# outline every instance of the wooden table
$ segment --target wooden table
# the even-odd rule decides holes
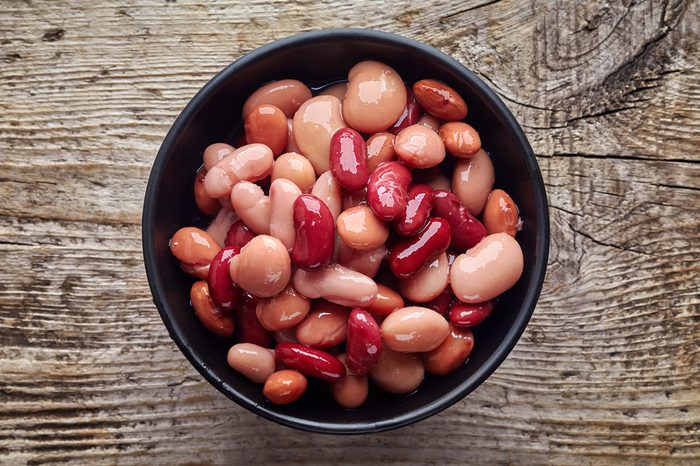
[[[700,464],[700,223],[700,110],[700,2],[679,0],[599,1],[449,1],[273,2],[135,1],[109,2],[0,0],[0,464],[309,464],[488,463],[511,464]],[[304,30],[358,25],[398,33],[434,45],[474,70],[494,88],[524,126],[542,168],[551,206],[552,243],[547,279],[535,315],[515,350],[495,374],[469,397],[443,413],[411,427],[373,436],[334,437],[297,432],[258,418],[226,399],[195,372],[170,339],[151,300],[142,262],[140,219],[143,196],[151,163],[171,123],[193,94],[217,71],[245,53],[272,40]]]

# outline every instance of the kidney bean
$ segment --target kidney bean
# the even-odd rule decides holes
[[[395,135],[405,128],[418,123],[422,115],[422,111],[411,89],[406,87],[407,97],[406,106],[396,122],[388,129],[389,132]]]
[[[340,344],[346,339],[348,330],[347,325],[349,310],[348,308],[331,303],[321,302],[312,309],[303,321],[296,327],[295,336],[299,343],[312,347],[321,349],[330,348]]]
[[[495,179],[495,173],[493,165],[489,156],[482,148],[470,159],[459,159],[456,164],[453,172],[452,185],[452,189],[454,193],[471,214],[475,216],[480,214],[492,189]]]
[[[363,189],[358,191],[352,192],[344,192],[342,199],[342,209],[343,211],[348,209],[354,207],[361,205],[367,205],[367,191],[366,187]]]
[[[293,218],[293,205],[297,198],[302,194],[300,189],[291,181],[284,179],[278,179],[272,182],[269,192],[271,208],[270,223],[269,227],[270,235],[277,238],[291,251],[293,248],[295,240],[295,232]]]
[[[412,176],[410,170],[405,166],[398,162],[391,161],[382,163],[371,173],[367,187],[367,192],[368,204],[377,217],[382,220],[387,221],[395,220],[406,213],[407,194],[408,188],[412,180]]]
[[[464,303],[457,301],[451,307],[449,313],[449,320],[454,326],[462,328],[469,328],[480,324],[490,315],[494,307],[494,301],[492,300],[480,303]]]
[[[504,191],[500,189],[496,189],[491,192],[486,202],[483,212],[483,221],[488,234],[498,233],[503,232],[515,237],[521,226],[522,222],[519,217],[519,212],[517,206],[509,195]]]
[[[425,227],[418,235],[403,239],[396,243],[390,252],[389,257],[389,267],[393,274],[398,277],[405,278],[410,277],[443,252],[449,248],[451,232],[449,223],[444,219],[435,217],[431,217],[428,221]]]
[[[446,254],[442,253],[436,258],[412,276],[400,280],[399,287],[400,292],[403,297],[417,303],[426,303],[436,298],[444,291],[448,284],[449,267]]]
[[[334,398],[338,404],[345,408],[352,409],[361,406],[365,401],[368,395],[368,380],[366,375],[361,375],[353,373],[347,366],[346,358],[346,354],[340,354],[337,359],[346,366],[346,376],[342,378],[338,381],[331,384],[331,391]]]
[[[322,89],[317,95],[330,95],[335,97],[342,101],[344,98],[347,88],[347,82],[338,82],[338,83],[327,86]]]
[[[224,246],[227,233],[233,223],[239,221],[238,215],[230,208],[223,207],[217,214],[208,226],[207,225],[206,231],[220,246]]]
[[[463,122],[448,122],[441,126],[438,133],[443,142],[446,150],[453,156],[463,158],[469,158],[475,154],[481,147],[481,141],[478,132],[471,126]]]
[[[230,312],[225,312],[216,306],[216,304],[212,301],[206,281],[197,281],[192,286],[190,292],[190,300],[196,316],[197,316],[207,330],[216,335],[222,337],[228,337],[233,335],[235,327],[234,321]]]
[[[271,374],[265,382],[263,389],[263,393],[266,399],[275,404],[282,405],[293,403],[302,397],[308,386],[307,379],[300,372],[293,370],[281,370]]]
[[[415,391],[422,382],[424,378],[424,367],[420,355],[416,354],[393,351],[385,345],[382,350],[382,353],[376,365],[372,367],[369,373],[370,379],[383,390],[393,394],[407,394]]]
[[[381,330],[384,343],[387,347],[395,351],[412,353],[429,351],[440,345],[447,336],[449,329],[448,322],[443,316],[428,308],[415,306],[410,306],[395,311],[385,318],[381,326]]]
[[[293,282],[295,289],[310,299],[323,298],[331,302],[344,306],[355,307],[364,307],[370,304],[375,298],[377,287],[376,283],[370,278],[357,272],[337,264],[332,264],[323,269],[311,272],[300,269],[296,271]]]
[[[231,191],[231,203],[235,212],[248,227],[257,234],[270,234],[271,205],[270,198],[264,194],[263,188],[254,183],[242,181],[234,185]]]
[[[303,156],[295,152],[289,152],[282,155],[275,160],[270,180],[274,181],[281,178],[290,180],[297,185],[302,192],[309,193],[316,180],[316,175],[310,162]]]
[[[376,299],[364,308],[376,318],[381,320],[396,310],[404,307],[404,300],[396,291],[382,284],[377,284],[377,288]]]
[[[194,274],[197,278],[206,279],[209,271],[209,265],[221,248],[219,245],[209,234],[202,230],[194,227],[184,227],[177,231],[170,240],[169,245],[171,252],[181,263],[183,270],[189,273]]]
[[[404,129],[397,135],[394,144],[394,149],[399,159],[407,165],[414,168],[430,168],[438,165],[445,159],[445,148],[443,143],[439,136],[433,131],[421,125],[415,124]]]
[[[209,170],[214,166],[221,160],[232,153],[235,150],[233,146],[223,143],[215,143],[206,147],[203,153],[203,160],[204,170]]]
[[[287,118],[287,143],[284,152],[289,153],[299,153],[300,151],[295,139],[293,129],[293,121],[291,118]]]
[[[519,279],[523,270],[523,255],[519,244],[514,238],[505,233],[497,233],[485,237],[478,245],[457,257],[450,271],[450,282],[456,297],[461,301],[467,303],[478,303],[493,299],[513,286]]]
[[[243,119],[247,118],[248,114],[256,107],[262,104],[271,104],[281,109],[287,117],[291,118],[304,102],[312,97],[310,89],[303,83],[297,80],[289,79],[274,81],[261,87],[248,97],[243,106],[242,113]]]
[[[288,132],[287,119],[282,110],[275,106],[270,104],[262,104],[253,108],[245,118],[244,126],[246,141],[248,144],[259,143],[267,145],[275,156],[279,155],[285,150],[288,140]]]
[[[341,211],[342,201],[342,191],[340,186],[329,170],[320,175],[312,187],[311,193],[323,201],[331,212],[334,222],[338,217]]]
[[[418,102],[423,109],[428,113],[443,120],[450,121],[455,121],[464,119],[467,114],[467,105],[460,95],[452,88],[443,83],[430,79],[423,79],[413,84],[413,91]]]
[[[296,232],[296,236],[292,253],[292,259],[296,265],[306,270],[314,270],[324,267],[330,263],[334,248],[334,227],[331,212],[322,200],[312,194],[301,194],[293,203],[293,222]]]
[[[227,232],[224,244],[227,246],[236,246],[241,248],[247,244],[256,235],[240,220],[232,223]]]
[[[447,319],[451,307],[455,299],[454,293],[451,288],[448,284],[444,290],[436,297],[430,301],[423,304],[423,306],[433,310],[437,312]],[[448,257],[448,265],[449,263],[449,255]],[[449,277],[449,271],[448,273],[448,279]]]
[[[210,169],[205,178],[204,185],[207,192],[211,197],[218,198],[229,195],[233,186],[241,180],[253,182],[267,177],[271,172],[273,164],[273,153],[265,144],[249,144],[235,150]]]
[[[259,299],[255,311],[256,315],[262,326],[266,329],[274,332],[283,330],[294,327],[305,319],[310,309],[310,301],[290,285],[277,295],[266,299]]]
[[[294,116],[293,121],[293,131],[296,142],[301,152],[311,162],[317,176],[329,170],[329,154],[331,137],[336,131],[347,126],[341,113],[341,103],[339,99],[333,96],[315,96],[303,103]]]
[[[487,233],[485,227],[475,218],[468,211],[454,194],[447,191],[439,190],[434,192],[433,208],[432,211],[433,215],[443,218],[449,222],[451,227],[451,247],[461,250],[465,250],[475,246],[480,241],[485,237]]]
[[[338,253],[337,262],[341,265],[356,271],[371,278],[375,276],[383,260],[387,255],[388,251],[385,244],[371,250],[361,250],[352,248],[342,241],[338,242]]]
[[[278,239],[267,235],[258,235],[242,248],[240,254],[232,258],[230,262],[230,274],[233,281],[240,287],[254,296],[263,298],[274,296],[283,290],[288,284],[291,274],[291,261],[286,248]]]
[[[196,174],[194,184],[194,195],[195,203],[200,212],[209,216],[213,216],[217,214],[221,208],[221,205],[217,199],[208,195],[204,187],[204,179],[206,175],[206,169],[201,168]]]
[[[366,142],[368,171],[371,174],[380,163],[396,160],[396,154],[394,150],[394,143],[395,137],[393,134],[386,132],[374,133]]]
[[[365,142],[360,134],[356,131],[350,128],[341,128],[333,134],[330,143],[330,170],[340,185],[344,188],[350,191],[357,191],[365,187],[367,183],[369,175],[367,165],[367,151]]]
[[[421,125],[434,131],[437,133],[442,124],[442,122],[437,118],[433,116],[428,114],[424,114],[419,120],[417,124]]]
[[[355,249],[366,250],[373,250],[385,243],[388,237],[389,233],[388,229],[384,223],[376,217],[370,208],[366,206],[356,206],[342,212],[338,218],[336,224],[338,234],[344,243]]]
[[[374,133],[386,130],[400,117],[406,105],[407,97],[405,84],[397,72],[386,64],[374,61],[364,61],[355,65],[349,72],[347,88],[342,107],[343,117],[349,126],[361,132],[368,133]]]
[[[263,347],[268,348],[272,347],[273,342],[271,333],[262,326],[256,315],[256,311],[258,299],[245,292],[240,292],[239,297],[239,304],[236,311],[233,314],[235,318],[237,331],[236,340],[240,343],[251,343]]]
[[[207,282],[211,297],[215,304],[220,308],[226,311],[231,311],[236,307],[238,300],[238,290],[231,280],[229,270],[229,263],[231,258],[239,253],[241,249],[236,246],[231,246],[223,248],[219,251],[212,261],[210,265]]]
[[[273,350],[250,343],[239,343],[232,346],[229,350],[227,356],[227,361],[230,367],[240,373],[253,382],[262,385],[275,370],[275,359]]]
[[[467,329],[460,329],[451,325],[447,338],[436,348],[423,354],[423,361],[426,372],[436,375],[446,375],[456,370],[467,360],[473,349],[474,345],[474,338],[472,332]]]
[[[346,346],[347,356],[347,365],[354,374],[365,374],[378,362],[382,349],[382,335],[379,326],[370,313],[363,309],[359,308],[354,308],[351,312],[347,320],[347,342]]]
[[[417,184],[412,187],[407,196],[407,208],[405,214],[394,221],[393,225],[395,230],[399,235],[408,236],[418,233],[425,225],[431,212],[433,199],[433,189],[427,185],[421,184]]]
[[[284,342],[276,345],[275,352],[276,358],[280,360],[285,366],[291,369],[297,370],[303,374],[331,382],[339,380],[346,374],[345,367],[338,359],[326,352],[300,344]]]

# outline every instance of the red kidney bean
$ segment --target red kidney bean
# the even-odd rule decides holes
[[[440,190],[436,190],[434,196],[432,214],[445,219],[450,223],[452,235],[451,247],[464,251],[478,244],[487,234],[486,229],[482,223],[469,213],[459,200],[456,195],[448,191]]]
[[[395,161],[381,163],[370,175],[367,187],[367,192],[368,204],[373,211],[381,220],[388,221],[394,220],[402,216],[406,211],[406,201],[407,191],[412,179],[411,171],[404,165]]]
[[[422,110],[416,99],[412,90],[407,86],[407,103],[405,108],[398,120],[387,131],[395,135],[403,129],[407,127],[418,123],[422,115]]]
[[[403,239],[396,244],[391,251],[389,257],[389,266],[393,274],[401,278],[405,278],[409,277],[417,272],[449,247],[451,232],[450,226],[447,220],[435,217],[431,217],[428,221],[425,228],[416,236]]]
[[[298,371],[305,375],[314,377],[331,382],[339,380],[347,374],[344,365],[335,357],[324,351],[312,348],[299,344],[287,342],[282,342],[277,345],[275,349],[276,358],[282,362],[287,367]]]
[[[236,326],[233,318],[230,312],[221,310],[213,301],[209,292],[208,286],[206,281],[198,281],[192,284],[190,292],[190,300],[195,313],[205,328],[214,334],[221,337],[230,337],[234,332]]]
[[[447,318],[449,314],[452,304],[455,300],[454,294],[449,284],[442,293],[432,300],[422,305],[439,313],[444,317]],[[448,261],[449,264],[449,258]]]
[[[395,231],[400,235],[405,236],[409,236],[418,233],[423,227],[427,221],[432,207],[433,199],[433,190],[430,186],[422,184],[417,184],[412,187],[407,196],[407,208],[405,214],[400,217],[393,223]]]
[[[236,307],[238,299],[238,289],[232,282],[229,271],[229,263],[232,257],[236,255],[240,252],[240,248],[236,246],[231,246],[223,248],[219,251],[212,261],[210,265],[207,282],[212,300],[221,308],[228,311],[232,310]]]
[[[268,348],[272,347],[272,335],[260,323],[256,315],[257,299],[247,293],[240,293],[239,305],[237,309],[234,313],[236,321],[237,333],[237,343],[251,343]]]
[[[324,267],[330,263],[333,254],[335,243],[334,219],[330,211],[324,202],[316,196],[309,194],[302,194],[295,201],[293,205],[293,220],[296,233],[294,247],[292,251],[292,259],[295,264],[305,270],[314,270]]]
[[[347,340],[346,347],[348,368],[353,372],[357,374],[366,374],[377,362],[381,354],[382,346],[382,338],[380,329],[377,323],[370,313],[363,309],[359,308],[354,308],[350,314],[348,320]]]
[[[494,302],[492,300],[481,303],[472,304],[456,301],[451,307],[449,314],[449,319],[451,323],[457,327],[466,328],[475,326],[483,322],[491,313],[494,307]]]
[[[225,246],[236,246],[240,249],[256,236],[241,220],[239,220],[231,225],[226,235],[225,242],[224,241]]]
[[[369,177],[367,161],[367,150],[365,142],[361,135],[356,131],[350,128],[341,128],[332,135],[330,143],[330,170],[340,185],[347,190],[352,192],[358,191],[366,186]]]

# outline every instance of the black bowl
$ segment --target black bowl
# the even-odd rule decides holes
[[[273,42],[244,56],[221,71],[198,92],[181,113],[167,135],[155,160],[146,192],[143,217],[143,242],[146,271],[156,306],[172,338],[196,369],[220,391],[240,405],[259,415],[282,424],[310,431],[329,433],[364,433],[384,431],[413,423],[443,410],[464,397],[481,384],[504,360],[517,342],[532,314],[543,283],[549,247],[548,207],[541,174],[531,148],[516,120],[496,94],[475,75],[452,58],[424,44],[391,34],[359,29],[337,29],[306,33]],[[260,386],[250,382],[227,365],[226,356],[232,340],[214,337],[199,323],[189,304],[189,290],[193,280],[181,272],[168,247],[168,240],[177,229],[198,222],[192,193],[193,177],[201,162],[201,152],[210,143],[231,140],[235,128],[240,125],[241,108],[247,96],[268,81],[293,77],[314,86],[344,79],[352,66],[363,59],[375,59],[393,66],[408,83],[428,77],[448,83],[464,97],[469,106],[468,120],[479,132],[485,148],[490,152],[496,169],[496,186],[505,189],[518,204],[525,225],[517,238],[524,252],[525,271],[518,283],[501,297],[491,319],[474,329],[476,346],[467,364],[447,377],[428,377],[417,391],[410,395],[396,396],[372,389],[366,404],[356,410],[346,410],[336,405],[324,384],[312,381],[302,400],[287,406],[277,406],[265,401]]]

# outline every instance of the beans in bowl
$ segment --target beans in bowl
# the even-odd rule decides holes
[[[169,246],[185,273],[196,278],[189,293],[194,312],[206,329],[219,337],[232,338],[227,358],[230,367],[261,386],[270,403],[289,404],[304,396],[310,376],[328,382],[330,395],[344,408],[359,408],[372,388],[395,394],[408,394],[418,389],[426,374],[447,375],[466,363],[475,343],[471,328],[482,323],[497,307],[498,297],[518,282],[523,270],[523,253],[515,238],[521,226],[517,205],[504,190],[494,189],[495,169],[475,128],[464,121],[469,113],[466,101],[447,84],[427,78],[408,85],[388,64],[363,60],[349,71],[347,80],[313,91],[301,81],[286,79],[266,84],[249,96],[242,109],[243,131],[235,146],[216,141],[204,148],[202,168],[194,175],[194,197],[198,210],[210,219],[206,230],[187,225],[173,234]],[[451,179],[442,174],[453,166]]]

